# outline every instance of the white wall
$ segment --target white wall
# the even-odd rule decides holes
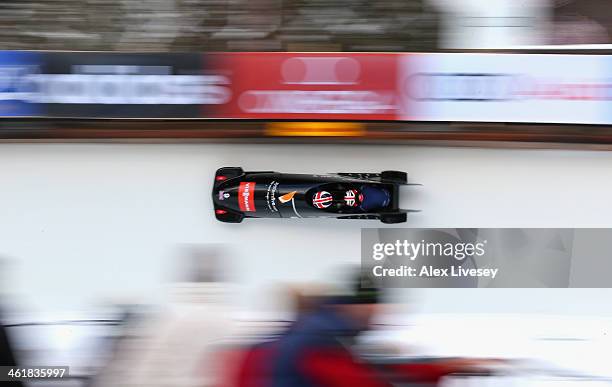
[[[213,171],[220,166],[240,166],[252,170],[260,169],[296,172],[378,171],[384,169],[403,169],[424,187],[408,188],[402,206],[421,209],[405,226],[424,227],[612,227],[612,152],[552,150],[518,150],[392,146],[146,144],[0,144],[0,256],[11,259],[10,276],[0,286],[20,296],[21,309],[52,316],[62,311],[85,310],[102,301],[117,297],[131,297],[150,302],[163,299],[164,285],[179,243],[229,243],[235,260],[243,305],[255,310],[269,301],[255,290],[267,289],[273,282],[330,278],[340,262],[359,262],[360,227],[381,227],[377,222],[318,220],[248,220],[240,224],[224,224],[214,220],[210,196]],[[411,293],[418,302],[415,308],[424,312],[507,312],[612,314],[611,291],[570,289],[517,290],[441,289]]]
[[[443,12],[441,36],[441,44],[442,48],[465,49],[497,49],[512,48],[516,46],[546,44],[548,39],[547,30],[553,0],[530,0],[526,1],[506,0],[429,0],[430,4],[436,7],[439,11]]]

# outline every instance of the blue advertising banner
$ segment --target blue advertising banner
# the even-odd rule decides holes
[[[0,51],[0,117],[15,117],[38,116],[42,114],[41,104],[38,103],[38,85],[37,78],[41,68],[40,58],[42,54],[34,52],[22,52]]]
[[[202,75],[202,55],[198,53],[120,53],[46,52],[44,56],[43,75],[40,79],[40,98],[46,105],[48,117],[90,118],[200,118],[202,106],[207,100],[206,88],[214,81]]]

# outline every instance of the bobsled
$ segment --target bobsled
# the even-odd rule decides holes
[[[270,171],[257,171],[245,172],[241,167],[223,167],[216,171],[212,195],[216,219],[223,222],[240,223],[246,218],[325,218],[348,219],[374,219],[388,224],[406,222],[408,212],[417,212],[417,210],[407,210],[399,208],[400,185],[409,185],[406,172],[397,171],[384,171],[380,173],[288,174]]]

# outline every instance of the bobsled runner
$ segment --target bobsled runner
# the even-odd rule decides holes
[[[400,185],[408,185],[407,173],[399,171],[384,171],[380,173],[337,173],[321,175],[313,174],[287,174],[269,171],[244,172],[241,167],[224,167],[217,170],[212,194],[216,219],[223,222],[238,223],[245,218],[313,218],[362,219],[377,219],[384,223],[399,223],[407,221],[407,212],[418,212],[398,208]]]

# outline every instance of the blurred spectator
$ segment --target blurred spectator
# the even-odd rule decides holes
[[[17,364],[10,341],[5,328],[3,324],[3,318],[0,312],[0,366],[16,366]],[[19,380],[14,382],[3,382],[2,386],[11,387],[17,387],[23,385]]]
[[[609,31],[612,27],[612,18],[609,11],[609,2],[598,0],[554,0],[553,19],[550,40],[550,44],[560,45],[577,44],[611,44]]]
[[[292,303],[291,307],[294,312],[295,320],[299,319],[302,316],[317,310],[320,306],[324,295],[328,289],[328,287],[322,284],[314,284],[316,283],[308,284],[303,283],[301,284],[296,284],[286,287],[285,289]]]
[[[5,325],[5,321],[2,312],[3,303],[0,303],[0,366],[16,366],[17,362],[15,357],[14,350]],[[4,285],[8,283],[4,277],[8,278],[7,271],[7,262],[4,258],[0,257],[0,301],[2,301],[6,293],[10,289],[4,289]],[[9,387],[15,387],[22,386],[21,382],[15,381],[17,382],[5,382],[1,385]]]
[[[376,314],[379,292],[367,279],[359,277],[352,295],[330,297],[313,310],[298,315],[298,319],[286,332],[276,339],[254,347],[247,356],[238,383],[242,387],[294,386],[387,386],[386,382],[377,375],[375,370],[360,361],[350,348],[355,337],[360,333],[369,328],[372,317]]]
[[[220,369],[216,360],[216,346],[231,335],[232,324],[227,303],[228,286],[222,275],[220,250],[194,248],[188,254],[180,280],[171,284],[169,305],[158,315],[136,327],[138,333],[117,346],[117,355],[96,380],[95,386],[144,386],[151,387],[172,386],[201,387],[217,385]]]

